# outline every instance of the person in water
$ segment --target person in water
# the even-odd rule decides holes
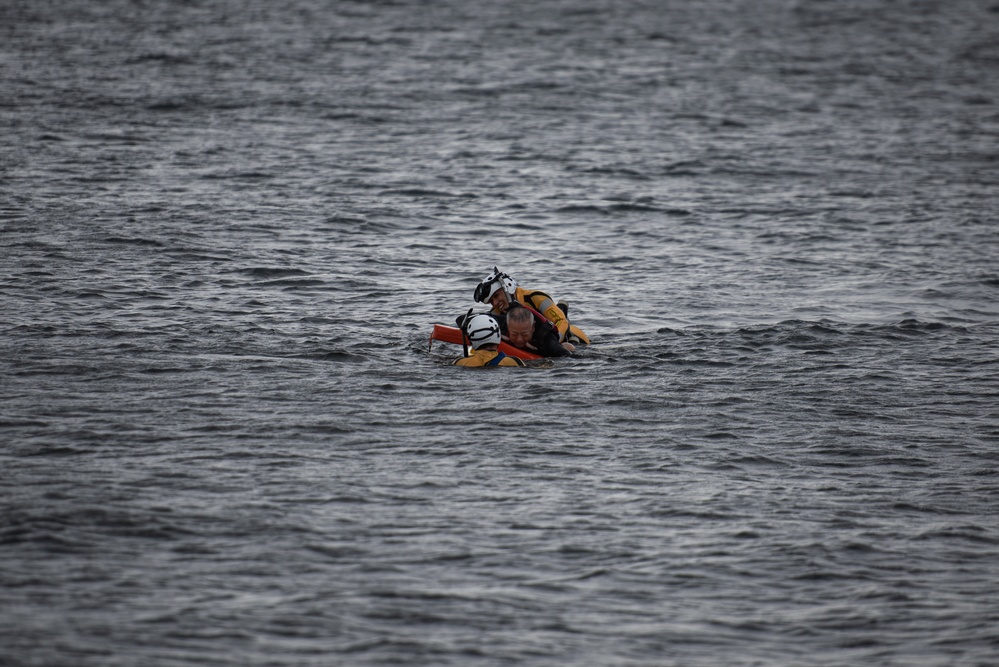
[[[508,309],[505,316],[500,321],[502,331],[505,322],[505,337],[512,346],[548,357],[557,357],[570,355],[576,349],[570,342],[559,343],[559,334],[552,324],[543,318],[539,318],[534,312],[515,301]]]
[[[569,321],[567,313],[569,307],[564,303],[557,304],[547,293],[537,290],[529,290],[519,286],[513,278],[494,267],[494,271],[478,284],[474,293],[475,302],[491,305],[493,315],[504,315],[515,302],[534,310],[550,322],[558,332],[560,342],[567,341],[574,344],[589,344],[589,338]]]
[[[471,355],[457,359],[453,364],[466,367],[513,366],[525,366],[526,364],[519,358],[507,355],[498,349],[501,339],[500,326],[496,319],[489,315],[479,314],[468,320],[463,328],[472,345],[473,351]]]

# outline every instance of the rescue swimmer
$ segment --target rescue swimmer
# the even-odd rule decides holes
[[[518,285],[515,279],[495,267],[493,271],[476,286],[474,293],[474,301],[492,306],[491,314],[500,322],[502,330],[508,332],[507,314],[513,305],[518,304],[534,312],[537,328],[543,328],[545,324],[549,324],[557,331],[558,342],[564,345],[568,343],[567,351],[572,352],[577,344],[589,344],[589,338],[568,320],[568,305],[563,302],[557,303],[545,292],[538,290],[529,290]],[[554,348],[545,346],[549,353],[541,352],[547,356],[561,356],[561,353],[550,353]]]
[[[498,349],[501,338],[500,326],[496,319],[490,315],[484,314],[478,314],[467,320],[462,327],[474,351],[470,355],[457,359],[453,364],[465,367],[521,367],[526,366],[525,362],[516,357],[507,355]]]

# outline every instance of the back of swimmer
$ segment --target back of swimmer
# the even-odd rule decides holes
[[[506,355],[498,349],[501,338],[499,323],[491,315],[480,314],[471,318],[464,326],[464,330],[471,344],[473,351],[470,355],[456,360],[453,364],[466,367],[513,366],[525,366],[524,362],[518,358]]]

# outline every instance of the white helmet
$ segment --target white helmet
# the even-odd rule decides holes
[[[471,318],[465,325],[464,330],[470,341],[473,349],[478,349],[482,346],[488,344],[496,344],[500,343],[501,339],[500,327],[496,319],[489,315],[485,314],[478,314]]]
[[[505,290],[511,301],[515,300],[515,296],[517,287],[517,282],[507,274],[500,271],[498,267],[494,267],[494,271],[490,274],[477,285],[474,294],[475,301],[482,303],[488,303],[493,294],[501,288]]]

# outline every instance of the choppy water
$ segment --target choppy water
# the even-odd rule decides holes
[[[0,4],[0,654],[2,665],[993,665],[999,663],[999,187],[999,7],[992,0],[432,2],[17,2]],[[572,304],[572,316],[596,341],[582,356],[526,371],[470,371],[447,366],[456,349],[426,343],[431,326],[467,310],[474,285],[494,264]]]

